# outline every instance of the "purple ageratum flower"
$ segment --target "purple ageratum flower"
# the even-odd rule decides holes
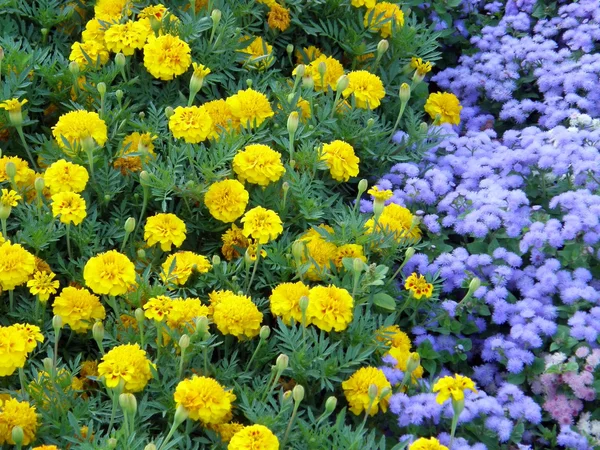
[[[582,450],[592,450],[594,447],[590,445],[587,439],[583,436],[579,434],[574,431],[568,426],[563,426],[560,428],[560,432],[557,437],[557,443],[561,446],[567,449]]]
[[[410,397],[403,393],[398,393],[391,396],[389,404],[390,411],[398,416],[398,426],[405,427],[412,425],[422,425],[426,424],[433,425],[437,425],[440,419],[442,408],[435,400],[436,394],[428,393],[418,394]]]

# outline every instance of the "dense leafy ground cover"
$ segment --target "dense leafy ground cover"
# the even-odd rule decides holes
[[[599,78],[600,6],[596,0],[562,1],[409,0],[403,3],[368,0],[174,0],[162,2],[118,0],[0,0],[0,446],[45,449],[367,449],[456,450],[564,448],[587,449],[600,445],[600,411],[595,407],[600,372],[598,266],[600,255],[600,125]]]

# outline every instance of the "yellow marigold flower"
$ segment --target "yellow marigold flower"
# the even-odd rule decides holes
[[[2,189],[1,191],[2,193],[0,197],[0,204],[7,207],[13,207],[18,205],[18,201],[22,199],[22,198],[16,191],[7,189]]]
[[[95,293],[100,295],[104,294],[114,296],[125,294],[131,287],[136,285],[136,274],[134,264],[124,255],[115,250],[112,250],[99,254],[89,259],[84,268],[83,274],[86,285]]]
[[[107,63],[109,59],[109,53],[103,43],[91,40],[84,42],[74,42],[71,47],[71,52],[68,60],[77,62],[81,68],[85,68],[91,62],[92,66],[103,65]]]
[[[364,254],[363,247],[357,244],[345,244],[337,248],[336,255],[334,261],[336,267],[341,268],[343,267],[343,258],[358,258],[366,263],[367,259]]]
[[[85,167],[69,162],[64,159],[60,159],[49,166],[45,171],[43,175],[45,185],[49,190],[52,195],[62,192],[71,192],[78,193],[84,190],[89,179],[88,171]]]
[[[5,241],[6,243],[6,240],[0,231],[0,245],[4,243]]]
[[[269,298],[270,302],[270,308],[273,315],[280,316],[282,320],[286,325],[290,325],[292,319],[297,323],[301,323],[302,315],[299,304],[300,298],[304,296],[308,297],[310,290],[308,286],[301,282],[294,283],[282,283],[272,290],[272,294]]]
[[[91,329],[95,321],[102,320],[106,317],[105,309],[98,296],[94,295],[85,288],[65,287],[58,296],[54,299],[53,308],[53,313],[61,317],[64,324],[69,325],[74,332],[83,333]]]
[[[276,4],[276,0],[256,0],[257,2],[265,5],[269,7],[269,8]]]
[[[228,450],[279,450],[280,447],[278,437],[269,429],[262,425],[255,424],[255,425],[245,427],[233,435],[228,446]]]
[[[281,154],[266,145],[260,144],[252,144],[247,146],[241,151],[237,153],[233,160],[233,169],[241,181],[266,186],[272,182],[277,182],[286,171],[281,161]]]
[[[203,104],[202,106],[206,109],[212,120],[212,129],[208,137],[211,139],[218,139],[223,132],[227,132],[239,129],[240,125],[239,119],[233,115],[229,106],[224,99],[218,99]]]
[[[88,21],[84,30],[82,33],[82,41],[84,42],[95,41],[102,44],[104,43],[104,38],[107,27],[103,26],[98,18],[95,18]]]
[[[97,361],[87,360],[89,361],[84,361],[81,365],[81,366],[79,374],[82,378],[93,377],[99,376],[98,375],[98,363]]]
[[[454,377],[446,376],[438,380],[433,387],[433,392],[437,392],[436,401],[438,404],[442,404],[451,397],[453,401],[459,401],[464,399],[464,391],[468,389],[476,393],[475,384],[470,378],[457,374]]]
[[[238,295],[223,295],[221,299],[214,305],[213,316],[213,321],[221,333],[225,335],[233,335],[239,339],[256,337],[259,334],[263,315],[248,296]]]
[[[400,241],[405,238],[417,239],[421,237],[421,232],[417,225],[413,225],[414,217],[408,209],[396,204],[392,203],[384,207],[383,211],[378,219],[377,226],[377,231],[382,232],[386,231],[394,234],[396,240]],[[365,225],[368,233],[372,233],[375,225],[374,219],[369,219]]]
[[[388,402],[391,395],[391,385],[382,370],[374,367],[364,367],[357,370],[349,379],[342,382],[342,387],[350,409],[355,415],[360,415],[366,410],[371,417],[376,414],[380,407],[383,412],[387,411]],[[377,386],[378,390],[378,395],[374,400],[370,400],[368,392],[371,385]],[[389,392],[385,397],[381,398],[383,388],[388,388]]]
[[[205,140],[213,132],[213,123],[210,115],[204,106],[180,107],[175,108],[174,113],[169,119],[169,129],[175,138],[179,139],[183,138],[188,143],[196,144]]]
[[[22,186],[30,181],[31,178],[35,176],[35,172],[30,168],[27,162],[18,157],[10,156],[4,156],[0,158],[0,182],[10,181],[10,179],[6,173],[6,163],[11,162],[16,166],[16,174],[14,178],[14,182],[19,186]]]
[[[404,25],[404,16],[403,12],[398,5],[388,2],[379,2],[381,3],[376,3],[374,7],[368,9],[364,17],[364,26],[369,28],[370,31],[379,32],[382,38],[386,38],[392,35],[393,26],[400,27]]]
[[[211,69],[201,64],[194,62],[192,63],[193,69],[193,76],[199,79],[203,79],[208,75],[211,73]]]
[[[344,74],[344,69],[341,63],[333,57],[329,57],[325,55],[321,55],[311,62],[310,64],[306,66],[305,75],[313,78],[314,82],[314,89],[317,91],[325,91],[329,88],[335,91],[336,89],[338,79]],[[326,68],[324,76],[322,77],[318,70],[320,63],[324,63]],[[292,73],[295,74],[295,69]]]
[[[416,273],[412,273],[406,280],[404,285],[407,290],[411,291],[413,296],[418,300],[422,298],[422,297],[429,298],[433,295],[433,285],[427,282],[424,276]]]
[[[372,8],[376,5],[376,0],[351,0],[351,2],[352,6],[357,7],[365,6],[368,8]]]
[[[210,428],[211,429],[218,433],[220,437],[223,442],[229,442],[236,433],[244,428],[244,425],[236,422],[230,422],[228,423],[211,425]]]
[[[418,353],[412,352],[404,346],[400,347],[392,346],[389,350],[384,356],[390,356],[396,361],[396,365],[394,367],[402,371],[402,372],[406,372],[407,370],[408,361],[411,355],[418,356]],[[424,371],[423,367],[420,365],[412,372],[411,377],[414,383],[418,379],[422,378]]]
[[[13,397],[3,402],[0,402],[0,445],[15,445],[12,435],[12,429],[17,426],[21,427],[23,431],[23,439],[22,444],[26,446],[35,439],[35,435],[39,426],[38,419],[35,408],[26,401],[20,402]]]
[[[356,71],[353,71],[348,74],[349,83],[348,88],[343,91],[343,96],[346,98],[353,94],[358,108],[375,110],[381,103],[381,99],[385,98],[385,90],[381,79],[377,76],[365,70],[360,70]]]
[[[309,279],[313,281],[322,280],[329,271],[330,263],[336,259],[338,248],[334,243],[327,241],[316,229],[310,229],[299,239],[305,243],[307,254],[302,256],[301,261],[303,264],[308,263],[310,264],[306,274]],[[327,230],[330,234],[333,233],[333,229],[327,225],[321,225],[318,227]]]
[[[295,52],[296,59],[298,64],[305,63],[303,64],[308,64],[323,54],[321,50],[313,45],[308,47],[302,47],[302,49],[297,49]]]
[[[0,287],[3,290],[12,290],[17,286],[25,284],[33,273],[35,268],[35,259],[33,255],[27,251],[19,244],[13,244],[9,241],[5,241],[0,247]]]
[[[366,192],[369,194],[373,197],[374,200],[386,201],[390,199],[393,195],[393,192],[390,190],[381,190],[376,186],[375,186],[371,188]]]
[[[256,261],[258,258],[258,252],[257,254],[258,247],[258,243],[250,239],[249,244],[246,251],[250,257],[251,261]],[[264,259],[267,255],[267,252],[263,249],[261,248],[260,252],[260,256]]]
[[[272,53],[272,46],[265,41],[259,36],[245,36],[240,39],[240,42],[245,42],[251,40],[249,45],[237,51],[247,55],[244,65],[251,69],[262,70],[266,70],[275,60]]]
[[[209,261],[205,256],[196,254],[190,251],[180,251],[171,255],[170,254],[162,265],[162,271],[160,275],[163,282],[168,283],[174,283],[178,285],[183,285],[187,282],[193,271],[200,273],[207,273],[212,267]]]
[[[233,222],[243,215],[249,200],[249,193],[245,190],[243,184],[236,180],[224,180],[212,184],[208,189],[205,195],[204,201],[211,215],[218,220],[225,222]],[[234,160],[234,168],[235,166],[235,158]]]
[[[237,295],[233,292],[229,290],[216,290],[209,293],[209,300],[213,308],[222,301],[222,300],[231,296],[235,296]]]
[[[110,22],[114,20],[119,20],[124,15],[130,15],[131,11],[130,9],[132,5],[131,0],[98,0],[95,5],[94,10],[96,18],[105,21]]]
[[[310,289],[309,298],[309,302],[306,314],[308,322],[313,324],[325,331],[330,332],[333,328],[336,332],[345,330],[353,318],[354,301],[349,292],[345,289],[330,285],[328,286],[317,286]]]
[[[108,352],[102,357],[102,361],[98,366],[98,375],[104,378],[105,385],[109,388],[116,388],[122,380],[124,383],[125,392],[137,392],[142,391],[153,376],[151,370],[154,366],[146,356],[146,352],[136,343],[116,346]]]
[[[146,7],[141,10],[138,16],[143,19],[148,18],[154,18],[160,21],[163,19],[168,10],[162,3],[157,5],[151,5]]]
[[[276,212],[258,206],[248,211],[241,220],[243,224],[243,234],[247,237],[251,237],[261,244],[265,244],[272,240],[276,239],[283,231],[282,221]]]
[[[162,322],[172,309],[173,305],[173,300],[166,296],[158,296],[148,300],[143,306],[145,312],[144,314],[147,319],[150,319],[158,322]]]
[[[301,97],[298,100],[297,104],[297,108],[301,118],[304,124],[309,118],[313,117],[312,116],[312,113],[310,105],[310,103],[306,100]]]
[[[415,69],[418,75],[423,76],[424,76],[432,70],[432,63],[430,62],[423,62],[422,58],[413,57],[411,58],[411,62],[410,64],[411,68]]]
[[[52,204],[51,204],[53,216],[58,217],[61,222],[67,224],[73,223],[75,225],[79,225],[87,215],[86,208],[86,201],[80,196],[82,195],[72,192],[60,192],[51,196]]]
[[[53,445],[43,445],[35,447],[31,450],[60,450],[57,446]]]
[[[28,281],[27,284],[32,295],[37,295],[40,302],[45,303],[49,298],[51,294],[55,294],[59,286],[59,280],[52,280],[55,276],[54,272],[37,271],[33,274],[33,278]]]
[[[156,215],[147,218],[146,224],[144,230],[144,237],[149,247],[159,243],[162,250],[166,252],[171,251],[171,246],[180,247],[186,238],[186,224],[174,214],[168,213],[157,213]]]
[[[376,340],[383,342],[388,346],[397,348],[403,350],[408,353],[411,349],[412,345],[411,341],[408,335],[400,329],[398,325],[393,325],[381,328],[376,332]]]
[[[124,176],[129,172],[138,172],[142,170],[142,163],[148,162],[151,158],[155,158],[154,146],[153,141],[158,137],[148,132],[146,133],[133,132],[124,138],[121,147],[118,157],[113,164],[115,168],[119,169]]]
[[[148,42],[144,47],[144,65],[150,74],[158,79],[165,80],[170,80],[186,72],[192,63],[191,56],[191,50],[188,44],[176,36],[167,34],[158,37],[150,36]]]
[[[221,238],[223,243],[221,250],[224,257],[229,261],[230,261],[241,256],[238,250],[243,250],[247,248],[249,244],[248,239],[244,236],[241,228],[232,223],[232,227],[223,234]]]
[[[252,128],[260,126],[267,118],[274,116],[274,113],[268,100],[265,95],[252,89],[238,91],[238,93],[226,99],[226,102],[229,106],[234,117],[236,117],[244,128]]]
[[[27,342],[23,334],[18,329],[13,326],[4,327],[0,325],[0,377],[5,376],[10,376],[15,372],[17,368],[22,368],[25,364],[28,353],[27,346]]]
[[[289,10],[282,6],[277,3],[270,6],[270,11],[268,14],[268,24],[271,29],[277,29],[281,31],[285,31],[289,28],[290,22],[290,17]]]
[[[136,49],[142,49],[145,45],[148,34],[146,26],[142,23],[130,21],[122,24],[114,24],[106,31],[104,37],[107,49],[112,52],[116,53],[121,52],[127,56],[133,55]]]
[[[409,445],[408,450],[449,450],[447,446],[442,445],[436,438],[432,437],[428,439],[424,438],[420,438],[415,441]]]
[[[16,98],[14,98],[1,102],[0,105],[0,109],[4,109],[5,110],[9,113],[20,113],[23,105],[27,103],[29,101],[26,99],[20,101]]]
[[[204,424],[217,424],[226,422],[231,414],[232,402],[236,400],[236,396],[232,392],[227,391],[214,378],[193,376],[192,378],[181,381],[177,386],[174,395],[174,399],[178,407],[183,406],[189,414],[189,418],[202,422]]]
[[[462,107],[457,97],[453,94],[445,92],[439,92],[430,94],[425,104],[424,109],[436,123],[447,123],[455,125],[460,124],[460,114]]]
[[[352,177],[357,176],[359,172],[359,164],[360,160],[355,154],[353,147],[349,144],[340,140],[336,140],[328,144],[323,145],[322,152],[320,159],[326,163],[329,168],[332,178],[338,181],[348,181]]]
[[[191,298],[183,299],[179,298],[171,301],[171,309],[167,316],[166,324],[172,329],[178,329],[181,331],[193,332],[195,328],[195,319],[203,316],[210,317],[212,312],[210,307],[203,305],[199,298]]]
[[[103,146],[106,142],[108,138],[108,131],[106,123],[101,119],[97,113],[79,110],[61,115],[57,123],[52,129],[53,136],[55,137],[57,143],[63,150],[67,150],[67,145],[62,140],[66,140],[71,147],[80,147],[85,139],[91,137],[99,146]]]

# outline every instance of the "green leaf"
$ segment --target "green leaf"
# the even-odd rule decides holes
[[[389,311],[394,311],[396,307],[396,300],[391,296],[385,293],[381,292],[373,295],[373,303],[377,306],[381,308],[385,309]]]
[[[423,359],[422,361],[421,359],[421,364],[426,371],[430,374],[432,374],[436,373],[437,365],[436,361],[435,360]]]
[[[510,383],[518,385],[519,385],[525,382],[526,376],[524,372],[523,370],[523,372],[516,374],[511,374],[507,377],[507,381]]]

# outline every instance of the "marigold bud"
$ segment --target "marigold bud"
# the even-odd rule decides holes
[[[299,300],[299,307],[302,312],[305,313],[308,307],[309,303],[309,298],[306,296],[302,296]]]
[[[378,394],[378,386],[375,384],[370,384],[368,388],[368,396],[370,400],[374,400],[377,398]]]
[[[14,179],[17,173],[17,169],[15,163],[11,161],[10,161],[5,164],[5,171],[9,179]]]
[[[137,308],[134,313],[135,318],[138,323],[143,323],[145,320],[145,316],[144,312],[142,308]]]
[[[286,391],[285,391],[282,398],[282,403],[283,405],[288,404],[292,401],[293,397],[292,396],[292,391],[290,390]]]
[[[138,258],[138,259],[142,260],[146,258],[146,253],[144,249],[138,249],[136,253]]]
[[[119,397],[119,403],[121,407],[124,412],[130,415],[135,415],[137,411],[137,402],[136,398],[133,394],[129,393],[122,393]]]
[[[306,244],[305,242],[300,240],[296,240],[292,245],[292,253],[293,257],[297,260],[301,260],[305,254]]]
[[[24,432],[22,427],[20,426],[14,426],[12,429],[11,436],[12,434],[12,439],[17,447],[21,448],[24,438]]]
[[[187,334],[184,334],[180,337],[179,342],[179,346],[182,350],[186,350],[190,345],[190,338]]]
[[[171,115],[172,117],[174,113],[174,109],[170,106],[169,106],[165,108],[165,115],[167,119],[170,119]]]
[[[305,391],[304,387],[301,385],[296,385],[293,389],[292,394],[295,402],[298,403],[302,401],[304,399]]]
[[[55,332],[61,328],[62,328],[63,324],[63,321],[60,315],[54,315],[52,321],[52,326],[55,331]]]
[[[363,271],[365,267],[365,263],[359,258],[354,258],[353,263],[353,268],[354,272],[358,275],[359,274]]]
[[[419,126],[419,131],[422,133],[426,133],[428,129],[428,124],[425,122],[421,122]]]
[[[107,93],[106,92],[107,88],[105,83],[103,82],[99,82],[97,85],[97,89],[100,95],[103,96]]]
[[[4,58],[4,51],[1,45],[0,48],[0,64]]]
[[[314,80],[312,77],[308,76],[309,77],[303,77],[302,80],[302,86],[306,89],[313,89],[314,87]]]
[[[271,331],[269,326],[265,325],[263,326],[262,326],[259,333],[260,339],[265,340],[266,340],[269,338],[270,334]]]
[[[212,258],[212,265],[215,266],[216,266],[220,265],[221,261],[221,260],[220,256],[215,254]]]
[[[381,215],[383,211],[385,206],[385,202],[379,201],[374,201],[373,206],[373,212],[375,217],[377,218]]]
[[[289,190],[290,186],[288,182],[287,181],[283,183],[282,184],[282,190],[285,196]]]
[[[151,179],[150,174],[146,171],[144,170],[140,172],[140,182],[144,185],[148,185]]]
[[[144,448],[144,450],[157,450],[157,448],[155,444],[154,443],[151,443],[147,444]]]
[[[276,368],[280,373],[287,369],[287,368],[289,364],[289,357],[285,354],[280,354],[277,359],[275,364]]]
[[[380,394],[380,398],[384,398],[386,397],[392,392],[390,388],[386,386],[382,389]]]
[[[247,79],[246,82],[246,84],[248,88],[252,88],[253,84],[253,81],[251,79]]]
[[[389,50],[389,43],[387,40],[383,39],[378,43],[377,48],[377,53],[380,57]]]
[[[331,414],[335,409],[337,405],[337,398],[334,396],[330,396],[326,401],[325,405],[325,409],[327,413],[327,414]]]
[[[481,286],[481,280],[477,277],[475,277],[470,281],[469,286],[469,291],[473,293]]]
[[[181,405],[179,405],[175,413],[174,418],[174,422],[178,425],[184,422],[188,417],[189,416],[189,412]]]
[[[303,64],[301,64],[296,67],[296,76],[299,77],[304,77],[305,72],[306,70],[306,66]]]
[[[407,374],[408,373],[412,373],[413,372],[419,367],[420,363],[420,357],[418,353],[416,352],[411,352],[407,360],[406,369]]]
[[[415,249],[412,247],[410,247],[406,249],[405,254],[405,258],[406,260],[410,260],[415,253]]]
[[[401,103],[406,104],[409,100],[411,96],[411,90],[410,86],[406,83],[402,83],[400,87],[399,94],[399,96]]]
[[[201,316],[196,319],[196,333],[202,337],[208,332],[209,326],[208,318],[205,316]]]
[[[113,438],[109,438],[107,442],[107,446],[111,449],[115,449],[117,447],[118,443],[117,439]]]
[[[120,69],[122,69],[125,67],[126,63],[126,59],[125,55],[121,52],[120,52],[115,55],[115,62],[116,66]]]
[[[53,368],[53,362],[52,358],[47,357],[42,360],[42,363],[44,368],[47,373],[51,373],[51,372]]]
[[[214,27],[216,27],[219,23],[222,17],[222,12],[218,9],[214,9],[211,13],[211,17],[213,24]]]
[[[10,215],[12,211],[12,207],[7,205],[0,204],[0,219],[3,220],[7,220]]]
[[[104,338],[105,330],[102,322],[98,321],[94,323],[92,330],[93,338],[98,342],[102,342]]]
[[[298,112],[294,111],[293,110],[288,117],[287,123],[287,127],[288,133],[293,136],[296,132],[298,128],[299,122],[299,116]]]
[[[358,184],[358,195],[361,196],[367,190],[368,186],[368,181],[365,179],[361,179]]]
[[[124,229],[126,233],[130,233],[134,231],[136,223],[136,222],[135,218],[131,217],[130,217],[125,221],[124,228]]]
[[[115,96],[118,102],[121,102],[124,96],[124,92],[120,89],[115,92]]]
[[[325,62],[322,61],[318,64],[317,69],[317,70],[321,77],[324,77],[327,70],[327,67]]]
[[[73,61],[69,63],[69,70],[74,77],[76,78],[78,77],[80,73],[80,69],[79,64],[75,61]]]
[[[287,51],[288,55],[291,55],[292,54],[294,49],[294,45],[292,44],[288,44],[286,48],[286,53]]]
[[[336,83],[336,91],[341,92],[342,92],[348,88],[349,84],[349,79],[347,75],[343,75],[338,78],[338,79]]]

